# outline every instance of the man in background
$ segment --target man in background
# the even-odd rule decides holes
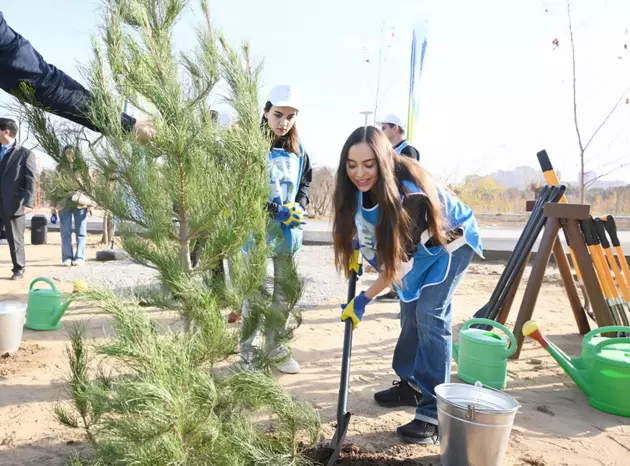
[[[418,150],[410,144],[405,138],[405,133],[406,131],[405,126],[401,120],[395,114],[390,114],[381,121],[381,128],[392,144],[395,150],[398,154],[412,158],[418,161],[420,160],[420,156]]]
[[[24,235],[25,227],[25,214],[32,211],[36,195],[37,177],[37,167],[35,157],[28,149],[19,146],[16,141],[18,128],[15,121],[7,118],[0,118],[0,225],[5,226],[13,267],[11,280],[23,279],[25,267]]]

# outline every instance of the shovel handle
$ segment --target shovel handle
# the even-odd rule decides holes
[[[604,249],[606,249],[610,248],[610,244],[607,238],[604,223],[600,218],[596,218],[594,221],[596,232],[600,242]]]
[[[617,229],[615,221],[613,215],[608,215],[604,224],[605,228],[609,235],[611,239],[612,244],[616,247],[620,246],[620,242],[617,233]]]
[[[588,219],[579,220],[581,228],[585,241],[588,246],[593,246],[595,243],[591,226],[592,216]]]
[[[344,330],[344,340],[341,367],[340,385],[338,397],[337,416],[338,430],[343,423],[346,417],[349,385],[349,381],[351,354],[353,331],[352,319],[346,319]],[[356,292],[357,272],[352,269],[349,274],[347,303],[351,302],[355,297]]]

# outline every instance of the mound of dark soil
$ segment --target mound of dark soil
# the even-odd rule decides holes
[[[440,466],[439,458],[432,457],[431,459],[403,459],[381,453],[376,453],[366,452],[354,445],[344,446],[335,465],[373,466]],[[333,451],[332,449],[326,446],[321,445],[312,449],[306,451],[306,456],[322,465],[326,465]]]

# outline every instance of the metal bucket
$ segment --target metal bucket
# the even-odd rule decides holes
[[[453,383],[439,384],[435,389],[437,399],[439,434],[442,466],[502,466],[515,416],[520,404],[511,396],[498,390],[483,388],[479,383],[475,386]]]
[[[0,302],[0,355],[17,351],[21,345],[26,313],[26,304],[18,301]]]

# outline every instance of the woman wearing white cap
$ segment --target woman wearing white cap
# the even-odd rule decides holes
[[[263,127],[268,130],[273,142],[269,154],[269,169],[271,193],[266,208],[275,221],[282,234],[282,239],[274,243],[274,282],[273,303],[281,309],[286,309],[285,322],[289,315],[288,306],[283,301],[282,293],[278,286],[282,269],[279,255],[288,254],[293,257],[301,250],[303,230],[299,227],[304,223],[304,213],[309,202],[308,192],[312,177],[312,169],[308,155],[300,143],[297,128],[295,124],[300,106],[298,92],[290,85],[277,85],[271,91],[265,105],[262,120]],[[284,345],[276,343],[276,336],[284,328],[279,328],[271,335],[267,334],[266,343],[269,357],[286,361],[275,366],[280,371],[286,373],[298,373],[300,369],[299,363],[291,357],[291,350]],[[254,353],[252,349],[256,332],[241,342],[241,356],[246,364]],[[243,308],[243,317],[247,320],[247,303]]]

